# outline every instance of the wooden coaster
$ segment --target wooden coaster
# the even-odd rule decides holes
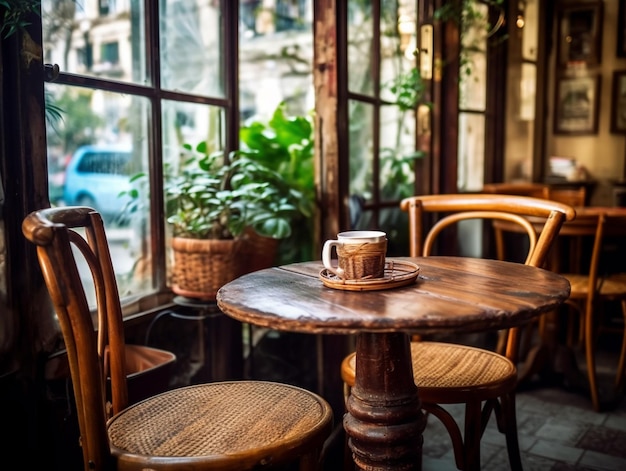
[[[396,260],[387,260],[385,266],[384,277],[378,278],[366,278],[358,280],[345,280],[338,277],[325,268],[320,271],[319,277],[325,286],[335,289],[354,291],[368,291],[389,289],[408,285],[414,283],[417,278],[420,270],[419,266],[411,262]]]

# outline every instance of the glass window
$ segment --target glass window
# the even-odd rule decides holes
[[[486,82],[487,74],[487,31],[488,5],[475,1],[473,7],[477,13],[474,21],[463,28],[460,78],[459,87],[459,118],[457,185],[458,191],[479,191],[483,188],[484,178],[485,146],[485,114],[487,106],[487,86]]]
[[[306,116],[314,109],[313,67],[313,54],[312,1],[293,0],[289,1],[265,2],[250,0],[240,0],[239,69],[239,87],[240,115],[243,122],[252,118],[264,121],[269,120],[280,103],[284,102],[290,115]]]
[[[146,74],[145,60],[146,56],[145,43],[145,12],[141,2],[137,1],[128,2],[100,1],[98,5],[92,2],[58,2],[50,0],[42,0],[42,11],[44,62],[52,64],[58,64],[62,72],[142,84],[150,82]]]
[[[458,146],[459,150],[458,187],[459,191],[481,191],[484,183],[485,127],[485,119],[484,114],[480,114],[461,112],[459,114],[459,129]]]
[[[391,255],[404,254],[408,245],[402,241],[406,238],[405,220],[398,205],[401,199],[414,193],[416,146],[416,111],[425,89],[416,65],[416,2],[403,1],[385,2],[365,2],[349,1],[347,8],[347,59],[349,119],[349,184],[351,223],[357,229],[378,228],[397,238],[397,247],[390,247],[388,251]]]
[[[44,0],[42,4],[44,48],[47,62],[59,65],[60,72],[54,81],[46,84],[47,132],[50,200],[53,205],[88,205],[100,211],[104,218],[120,293],[124,301],[161,292],[168,284],[167,227],[163,217],[164,207],[164,180],[177,170],[183,147],[204,142],[213,150],[226,150],[229,105],[224,86],[227,74],[223,38],[226,30],[224,9],[233,7],[223,2],[164,0],[158,2],[126,1],[88,2],[80,6],[75,2],[56,2]],[[146,28],[147,22],[160,17],[157,28]],[[147,30],[158,31],[158,38],[152,39],[145,34]],[[163,244],[164,248],[155,248],[151,244]]]
[[[117,267],[120,290],[125,297],[156,294],[169,286],[168,228],[165,220],[164,181],[179,168],[183,148],[205,143],[206,149],[231,151],[238,145],[239,131],[253,122],[262,123],[264,136],[284,147],[290,159],[299,159],[292,176],[302,182],[304,190],[314,195],[312,135],[294,147],[274,125],[290,126],[289,117],[307,117],[314,108],[313,65],[313,1],[301,0],[220,2],[195,0],[126,1],[65,2],[42,1],[45,62],[59,65],[59,76],[46,85],[47,108],[57,117],[48,122],[50,200],[54,204],[89,204],[102,212],[121,264]],[[356,197],[362,218],[355,225],[381,227],[389,232],[398,212],[398,199],[412,193],[414,178],[416,98],[414,92],[420,76],[415,76],[415,45],[416,2],[353,2],[345,3],[350,19],[349,45],[350,171],[350,193]],[[227,39],[237,33],[239,49],[231,52]],[[312,228],[302,227],[310,239]],[[301,175],[305,168],[311,175]]]
[[[163,88],[176,91],[207,96],[224,97],[223,56],[224,45],[222,40],[223,30],[221,24],[223,20],[219,2],[211,2],[176,0],[160,0],[159,21],[160,40],[159,45],[161,64],[161,79]]]
[[[233,94],[239,93],[240,115],[243,121],[254,118],[268,124],[280,105],[289,116],[308,116],[314,107],[313,78],[312,1],[297,0],[270,2],[240,1],[239,22],[229,26],[225,18],[236,18],[237,5],[230,2],[208,2],[197,0],[184,0],[88,2],[80,7],[48,0],[43,2],[46,62],[59,65],[60,73],[54,82],[46,84],[46,97],[50,109],[56,110],[56,117],[48,125],[50,201],[56,205],[80,204],[92,206],[103,214],[115,257],[114,263],[121,293],[127,296],[140,296],[158,292],[169,284],[169,254],[158,260],[151,258],[166,251],[150,246],[157,243],[169,248],[169,229],[161,215],[165,213],[164,182],[180,168],[185,148],[206,144],[205,151],[230,150],[238,143],[233,130]],[[240,26],[239,64],[230,53],[226,56],[228,28]],[[309,177],[297,176],[313,194],[312,156]],[[300,151],[290,144],[287,152],[312,153],[313,146],[304,143]],[[156,31],[159,38],[151,38],[147,31]],[[239,69],[240,83],[231,73]],[[312,231],[303,226],[309,239]],[[267,132],[279,132],[269,125]]]

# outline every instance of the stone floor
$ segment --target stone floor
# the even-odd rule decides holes
[[[559,471],[613,470],[617,471],[626,470],[626,398],[621,396],[602,412],[594,412],[586,391],[565,382],[559,373],[547,378],[539,378],[522,388],[517,396],[517,410],[518,430],[523,466],[526,471],[544,470]],[[445,429],[435,417],[429,416],[424,434],[423,471],[440,471],[455,470],[454,459],[449,438]],[[497,430],[493,417],[481,441],[482,469],[486,471],[510,469],[504,438]],[[257,366],[267,366],[280,357],[270,369],[277,373],[282,366],[288,372],[285,362],[288,357],[285,353],[295,347],[293,340],[288,336],[272,334],[277,352],[282,351],[284,355],[260,355]],[[617,350],[613,347],[606,351],[601,351],[598,358],[598,369],[602,392],[608,391],[617,363]],[[342,470],[343,436],[328,451],[324,471]],[[463,406],[451,406],[449,410],[462,425]],[[578,351],[575,358],[580,374],[584,373],[584,360]],[[295,368],[291,371],[310,371],[309,368]],[[292,381],[294,377],[286,377],[287,382]],[[303,339],[297,336],[297,343]]]
[[[590,400],[576,392],[569,392],[559,387],[552,386],[520,392],[517,396],[518,435],[524,469],[528,471],[539,470],[616,470],[626,470],[626,401],[622,400],[620,405],[613,410],[601,413],[592,412]],[[430,416],[424,434],[423,471],[455,470],[454,459],[446,431],[436,418]],[[481,442],[482,469],[486,471],[509,469],[507,452],[503,435],[499,433],[492,418]],[[462,417],[462,408],[457,407],[451,410]]]

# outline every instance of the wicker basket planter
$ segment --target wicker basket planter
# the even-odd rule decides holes
[[[243,273],[248,273],[262,269],[268,268],[274,266],[274,262],[276,258],[278,248],[280,240],[259,235],[254,230],[247,228],[244,233],[244,242],[242,252],[244,261],[242,265]]]
[[[217,292],[222,286],[238,277],[242,272],[242,247],[244,242],[239,239],[194,239],[174,237],[171,243],[174,257],[172,275],[173,275],[172,292],[182,296],[206,300],[214,300]]]

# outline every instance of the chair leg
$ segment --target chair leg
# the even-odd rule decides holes
[[[500,331],[499,331],[497,335],[498,335],[497,345],[495,351],[500,354],[503,355],[505,354],[507,341],[508,339],[508,334],[506,330],[502,330]]]
[[[588,377],[590,392],[593,408],[597,413],[600,409],[600,405],[595,365],[595,343],[593,323],[594,323],[593,315],[593,311],[590,306],[588,306],[585,313],[585,351]]]
[[[482,410],[480,401],[471,401],[466,403],[464,441],[465,471],[480,471],[480,444],[482,424]]]
[[[621,303],[622,308],[623,320],[622,342],[621,349],[615,383],[617,392],[620,393],[623,391],[624,385],[624,378],[626,373],[625,368],[626,370],[626,300],[622,300]]]
[[[504,430],[510,466],[512,471],[522,471],[522,466],[517,429],[516,416],[515,395],[514,393],[505,395],[501,399],[501,405],[503,420]]]
[[[320,464],[321,466],[320,459],[320,454],[319,450],[315,450],[301,457],[299,461],[299,468],[298,466],[299,471],[318,471],[321,469]]]
[[[457,423],[450,413],[438,404],[422,403],[422,407],[424,411],[437,417],[445,427],[448,432],[452,443],[456,467],[460,470],[466,470],[465,456],[464,449],[463,437]]]

